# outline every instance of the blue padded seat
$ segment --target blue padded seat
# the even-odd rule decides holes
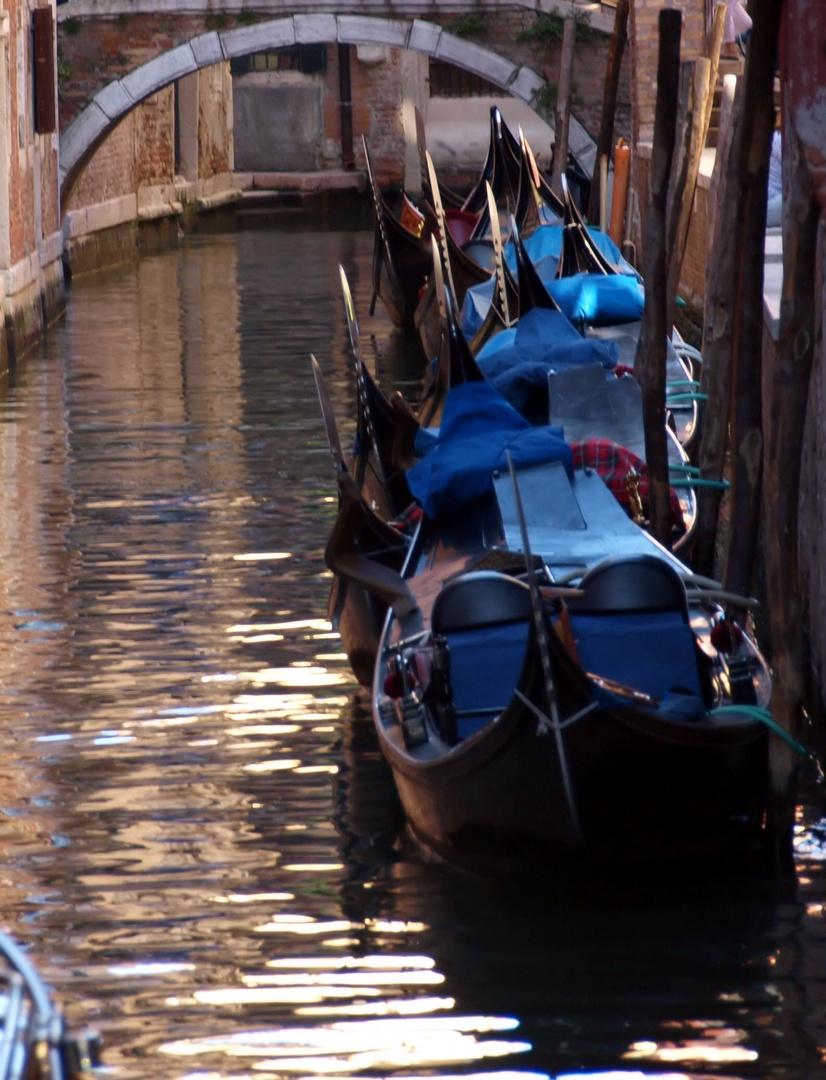
[[[488,723],[508,704],[521,674],[533,614],[529,587],[519,580],[494,571],[470,571],[446,583],[435,600],[431,615],[431,630],[447,639],[451,661],[451,678],[459,739],[464,738]]]
[[[702,697],[695,641],[691,628],[685,586],[676,569],[663,559],[653,555],[640,556],[604,560],[584,576],[580,584],[584,596],[570,601],[570,619],[577,645],[581,665],[587,672],[613,680],[659,698],[677,688]]]

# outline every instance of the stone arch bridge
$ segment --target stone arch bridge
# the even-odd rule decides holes
[[[534,12],[586,13],[592,28],[610,32],[614,17],[612,4],[554,0],[452,0],[447,4],[426,0],[362,0],[345,10],[327,0],[226,0],[218,6],[214,0],[69,0],[57,7],[61,110],[60,185],[64,194],[99,144],[130,111],[157,91],[202,68],[260,51],[317,43],[390,46],[420,52],[475,73],[535,108],[546,78],[525,61],[525,47],[519,47],[512,33],[488,34],[484,45],[448,31],[441,23],[469,14],[494,24],[510,12],[532,19]],[[573,153],[586,152],[591,140],[575,121],[570,136]]]

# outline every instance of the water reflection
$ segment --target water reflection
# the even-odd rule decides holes
[[[355,397],[336,264],[345,263],[362,321],[362,339],[381,373],[415,387],[422,365],[380,317],[369,319],[371,233],[280,231],[194,238],[177,250],[73,286],[67,319],[21,368],[0,402],[0,547],[1,897],[6,920],[57,990],[71,1022],[103,1029],[107,1064],[121,1077],[356,1076],[522,1078],[553,1076],[814,1077],[823,1060],[823,812],[801,818],[798,836],[799,884],[759,880],[614,881],[608,874],[495,885],[458,877],[421,861],[406,843],[389,772],[380,758],[368,713],[325,617],[329,580],[322,553],[335,507],[331,468],[308,361],[311,350],[323,365],[343,428],[351,424]]]

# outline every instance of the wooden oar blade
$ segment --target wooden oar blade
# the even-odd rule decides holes
[[[343,266],[339,265],[340,280],[351,345],[356,356],[360,359],[361,355],[360,342],[360,334],[351,290]]]
[[[434,165],[429,153],[426,149],[425,154],[428,172],[428,178],[434,203],[434,207],[438,221],[440,246],[447,282],[454,297],[456,296],[452,275],[447,238],[447,224]]]
[[[429,179],[427,164],[427,146],[425,125],[423,117],[418,106],[414,106],[414,111],[417,145],[417,149],[419,158],[421,178],[422,180]]]
[[[442,261],[439,245],[435,235],[431,235],[435,294],[439,313],[440,323],[446,330],[447,326],[447,315],[445,299],[445,284],[443,272]]]
[[[491,226],[495,263],[496,284],[502,313],[506,326],[511,326],[511,321],[504,269],[504,255],[499,216],[493,191],[490,183],[486,183],[486,190]]]
[[[311,362],[319,401],[328,444],[336,471],[347,471],[336,420],[333,409],[332,404],[323,374],[315,356],[311,355]]]

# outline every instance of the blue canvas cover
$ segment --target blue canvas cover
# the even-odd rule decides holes
[[[460,315],[460,325],[467,339],[472,339],[482,325],[492,301],[495,285],[495,280],[493,276],[478,285],[468,289],[463,302]]]
[[[582,667],[588,672],[602,676],[662,699],[671,691],[679,689],[701,698],[701,692],[693,632],[680,613],[668,612],[638,612],[618,614],[588,614],[572,612],[570,618]]]
[[[572,476],[572,455],[559,427],[533,427],[505,400],[494,386],[487,382],[460,384],[451,390],[447,397],[438,436],[430,452],[407,473],[411,493],[432,520],[445,510],[453,510],[493,491],[491,475],[495,469],[507,469],[507,452],[516,466],[559,460]]]
[[[547,287],[555,280],[562,241],[563,227],[558,225],[543,225],[522,242],[542,282]],[[494,290],[494,278],[468,289],[463,303],[460,320],[463,331],[471,339],[483,323],[491,302]],[[589,232],[595,244],[601,252],[619,271],[621,276],[627,276],[634,281],[639,280],[636,271],[622,256],[618,248],[608,235],[595,228],[589,228]],[[511,270],[516,274],[516,258],[513,244],[509,242],[503,248],[504,258]],[[627,316],[620,321],[630,321]]]
[[[644,300],[643,288],[636,279],[626,275],[605,275],[593,273],[582,273],[545,283],[548,291],[569,319],[575,324],[586,323],[597,326],[617,324],[642,319]]]
[[[451,681],[455,706],[460,714],[457,718],[457,729],[460,738],[466,738],[493,720],[488,710],[494,708],[500,711],[507,706],[517,685],[524,665],[529,635],[528,621],[462,631],[455,631],[447,635],[451,661]]]
[[[516,327],[500,331],[478,353],[477,362],[483,373],[518,411],[533,421],[545,422],[548,416],[548,374],[550,370],[560,371],[575,367],[599,364],[611,371],[616,365],[619,351],[615,344],[593,337],[583,339],[563,313],[547,309],[534,309],[521,318]],[[596,341],[603,347],[593,348]]]
[[[562,244],[563,226],[542,226],[535,231],[522,242],[531,260],[538,269],[539,263],[549,257],[558,260]],[[623,274],[629,274],[636,277],[636,271],[623,257],[618,247],[607,233],[603,233],[597,227],[589,227],[588,232],[594,244],[605,258]],[[515,257],[512,244],[506,244],[505,249],[505,256],[511,268],[515,269]],[[543,281],[546,279],[540,274]]]

